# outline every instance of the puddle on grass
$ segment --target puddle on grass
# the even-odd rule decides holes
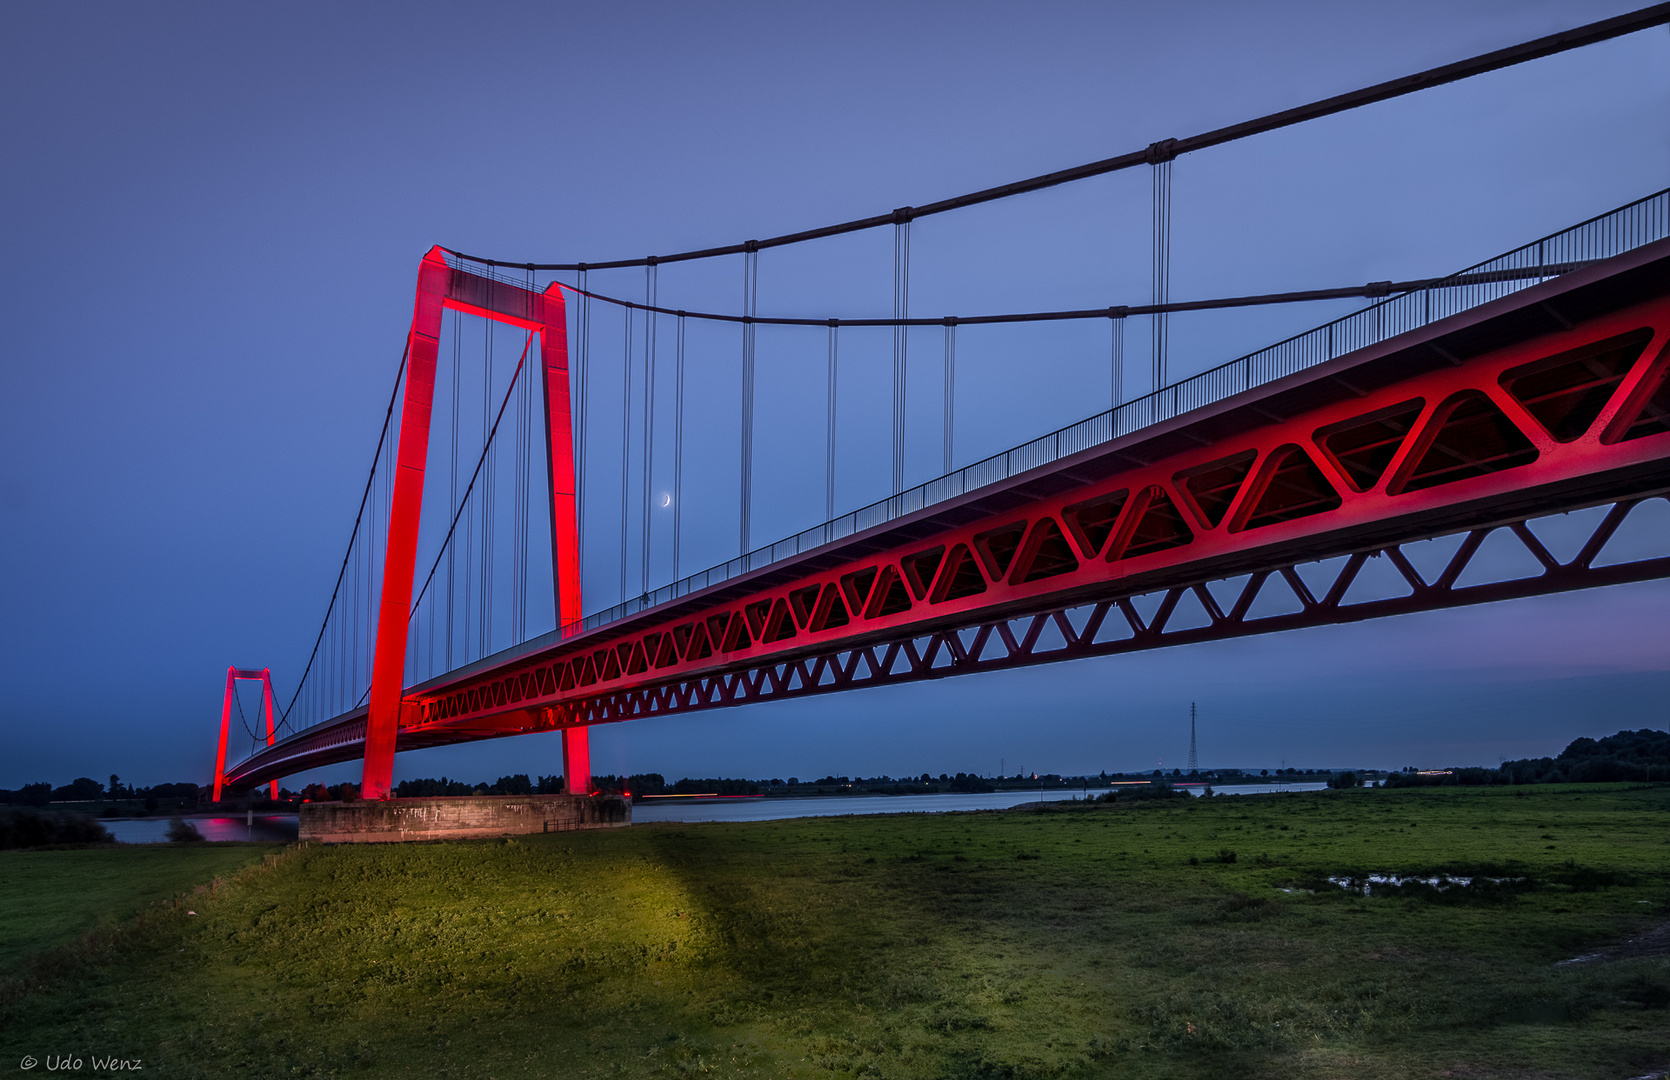
[[[1346,892],[1364,896],[1381,896],[1394,895],[1411,886],[1423,886],[1440,893],[1483,887],[1523,884],[1527,879],[1520,877],[1495,877],[1460,875],[1419,875],[1370,874],[1366,875],[1332,875],[1324,879],[1327,884]],[[1279,891],[1292,895],[1314,895],[1323,885],[1318,881],[1313,883],[1314,887],[1298,886],[1277,886]]]
[[[1495,877],[1438,875],[1434,876],[1370,874],[1365,876],[1330,876],[1327,880],[1332,884],[1346,891],[1368,896],[1374,895],[1377,887],[1383,893],[1414,884],[1423,884],[1441,892],[1454,888],[1471,888],[1476,882],[1494,885],[1524,882],[1522,877]]]

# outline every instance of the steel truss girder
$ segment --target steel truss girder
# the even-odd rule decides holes
[[[399,749],[600,724],[1148,650],[1664,578],[1670,578],[1670,555],[1597,567],[1593,563],[1633,509],[1653,499],[1670,501],[1667,495],[1612,503],[1575,555],[1562,564],[1523,519],[1468,530],[1441,570],[1427,581],[1399,544],[1339,557],[1324,587],[1313,589],[1300,573],[1302,562],[1289,562],[1234,576],[1175,585],[1151,593],[1119,595],[1076,607],[1059,607],[797,657],[784,661],[544,707],[506,699],[490,720],[467,725],[412,725],[401,728]],[[252,760],[230,778],[243,785],[356,756],[365,736],[362,718],[320,732],[316,745],[293,741],[281,759]],[[1458,585],[1491,534],[1511,535],[1542,569],[1538,575],[1464,586]],[[1384,557],[1410,589],[1406,595],[1345,602],[1366,563]],[[1289,613],[1250,618],[1255,602],[1275,590],[1299,609]],[[1172,629],[1182,602],[1192,596],[1207,623]]]
[[[1638,499],[1614,504],[1577,557],[1565,564],[1555,561],[1524,520],[1469,531],[1443,571],[1431,582],[1424,581],[1399,545],[1348,555],[1319,599],[1291,564],[1225,579],[1174,586],[1159,593],[1155,613],[1145,620],[1136,606],[1140,596],[1124,596],[1074,608],[1057,608],[1014,619],[984,621],[919,637],[908,637],[683,683],[661,685],[593,699],[547,722],[594,724],[876,686],[889,685],[1343,623],[1670,577],[1670,556],[1594,568],[1592,561]],[[1500,529],[1510,532],[1545,569],[1538,576],[1459,587],[1455,583],[1470,566],[1487,536]],[[1385,556],[1411,587],[1408,595],[1347,604],[1342,602],[1366,561]],[[1276,582],[1301,606],[1299,611],[1253,619],[1246,617],[1257,597]],[[1188,596],[1198,599],[1209,623],[1168,631],[1180,603]],[[1240,581],[1227,612],[1211,586]],[[1098,640],[1110,619],[1123,624],[1114,638]],[[1039,648],[1045,629],[1054,628],[1060,644]]]

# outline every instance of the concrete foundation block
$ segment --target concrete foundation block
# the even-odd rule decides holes
[[[299,839],[331,843],[382,842],[490,837],[625,826],[631,824],[631,801],[617,795],[530,795],[526,796],[476,796],[390,799],[385,801],[325,802],[303,803],[300,808]]]

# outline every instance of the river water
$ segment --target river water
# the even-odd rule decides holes
[[[1055,801],[1097,795],[1109,789],[1093,787],[1087,790],[1007,791],[977,794],[956,793],[903,796],[841,796],[777,798],[725,798],[659,799],[635,801],[632,812],[634,823],[725,821],[754,821],[809,817],[920,812],[946,812],[1002,809],[1030,802]],[[1324,789],[1325,783],[1293,783],[1282,785],[1273,784],[1215,785],[1214,793],[1221,796]],[[1192,795],[1204,795],[1204,786],[1180,786]]]
[[[194,825],[207,841],[229,841],[294,842],[298,835],[298,817],[294,814],[257,814],[251,819],[246,816],[189,816],[184,819]],[[99,820],[117,841],[125,843],[153,843],[166,841],[170,818],[118,818]]]
[[[907,796],[826,796],[771,798],[762,797],[649,799],[635,802],[632,812],[634,823],[777,820],[808,817],[924,812],[931,813],[1003,809],[1029,802],[1052,801],[1098,795],[1107,788],[1091,788],[1086,790],[1009,791],[975,794],[956,793]],[[298,817],[293,814],[187,817],[209,841],[291,842],[298,837]],[[116,841],[127,843],[165,842],[169,819],[165,818],[101,819]],[[1323,783],[1216,785],[1214,793],[1221,796],[1324,789]],[[1204,786],[1180,786],[1192,795],[1204,795]]]

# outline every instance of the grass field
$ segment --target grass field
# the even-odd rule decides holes
[[[96,929],[113,927],[139,913],[142,909],[220,875],[230,874],[275,849],[270,845],[224,844],[114,846],[77,850],[0,851],[0,975],[14,968],[24,956],[71,944]]]
[[[150,1076],[681,1077],[1633,1077],[1670,1066],[1670,959],[1651,955],[1556,965],[1666,923],[1670,909],[1670,789],[1582,787],[1326,792],[991,813],[654,826],[503,841],[290,849],[195,902],[195,918],[171,907],[116,941],[97,959],[7,1000],[0,1014],[0,1068],[51,1052],[141,1058]],[[1366,897],[1327,885],[1327,875],[1446,872],[1519,880]]]

